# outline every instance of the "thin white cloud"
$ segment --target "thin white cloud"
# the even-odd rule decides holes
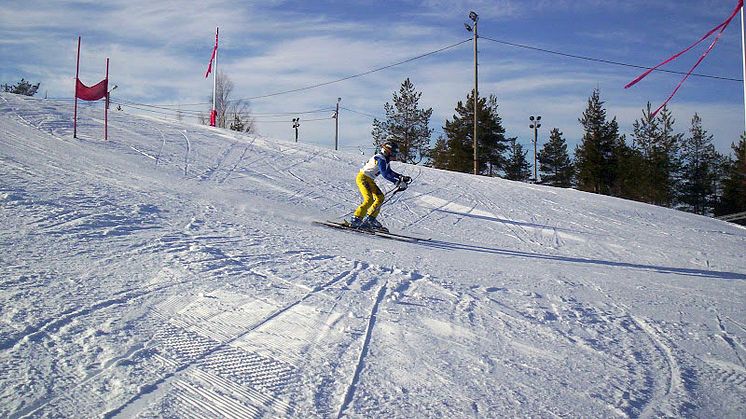
[[[42,81],[42,89],[52,96],[69,97],[74,72],[77,35],[83,34],[81,78],[90,83],[102,78],[105,57],[112,57],[111,75],[120,97],[149,103],[206,102],[212,85],[203,77],[214,39],[214,26],[221,27],[220,68],[234,80],[236,97],[251,97],[323,83],[393,63],[470,37],[461,26],[471,9],[479,12],[487,35],[503,22],[543,13],[581,16],[592,8],[598,17],[616,10],[620,13],[643,13],[651,7],[668,12],[667,2],[569,0],[525,2],[521,1],[400,1],[389,3],[374,17],[340,18],[323,2],[300,8],[293,2],[234,3],[226,0],[159,2],[141,0],[97,2],[46,1],[11,1],[0,16],[0,53],[6,59],[0,66],[0,81],[8,82],[21,77]],[[559,127],[569,140],[580,137],[578,120],[594,87],[599,87],[612,117],[617,115],[622,127],[629,127],[647,101],[663,101],[678,80],[676,76],[656,76],[633,89],[623,91],[622,86],[637,74],[637,70],[581,61],[513,48],[482,40],[480,47],[480,94],[496,93],[508,136],[518,136],[525,144],[532,135],[526,124],[528,114],[543,114],[547,127]],[[383,115],[383,105],[407,76],[423,94],[420,106],[434,108],[431,126],[437,129],[452,115],[457,101],[464,100],[473,86],[472,45],[466,44],[442,53],[373,74],[301,92],[252,101],[255,112],[299,111],[334,105],[338,96],[346,108],[370,115]],[[541,38],[537,46],[573,53],[622,60],[640,57],[637,37],[650,36],[647,28],[632,29],[612,24],[581,34],[587,45],[563,44],[561,39]],[[683,121],[694,108],[702,115],[707,129],[722,139],[719,149],[725,149],[740,128],[740,104],[725,100],[695,101],[708,84],[689,80],[670,107],[685,104],[677,117]],[[343,110],[340,129],[346,144],[370,144],[371,117]],[[738,37],[729,33],[708,59],[713,70],[733,68],[723,54],[738,54]],[[301,126],[302,138],[324,143],[333,137],[333,121],[307,121]],[[264,135],[291,138],[289,122],[259,124]],[[701,19],[676,24],[690,32],[706,32],[700,21],[719,18],[722,13],[707,10]],[[671,48],[659,44],[646,49],[646,62],[663,57]],[[709,0],[702,7],[718,10],[717,4]],[[511,33],[511,41],[522,42],[520,33]],[[376,2],[366,1],[359,6],[375,7]],[[689,4],[681,4],[679,9],[695,8]]]

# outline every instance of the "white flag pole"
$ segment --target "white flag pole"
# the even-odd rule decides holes
[[[219,27],[216,27],[216,39],[215,62],[215,67],[213,71],[213,98],[212,111],[211,118],[212,126],[216,126],[217,121],[216,106],[216,79],[217,75],[218,55],[218,41]]]

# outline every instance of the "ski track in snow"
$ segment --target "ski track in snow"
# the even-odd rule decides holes
[[[177,122],[111,112],[109,143],[95,138],[102,129],[98,108],[80,107],[79,139],[73,139],[68,105],[0,94],[0,313],[0,417],[504,417],[508,416],[641,417],[742,417],[746,411],[746,315],[743,309],[746,279],[744,230],[714,220],[605,197],[403,166],[398,169],[416,176],[412,188],[389,202],[383,213],[392,230],[433,237],[432,242],[402,243],[312,226],[309,219],[354,210],[358,198],[353,176],[364,158]],[[346,180],[329,182],[330,172]]]

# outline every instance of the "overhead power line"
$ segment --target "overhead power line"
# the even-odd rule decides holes
[[[456,43],[401,61],[391,64],[348,76],[338,79],[330,81],[299,88],[293,89],[262,95],[241,99],[242,100],[252,100],[265,98],[308,90],[340,82],[367,75],[387,69],[407,63],[432,55],[439,53],[471,41],[471,39],[467,39]]]
[[[246,98],[230,100],[230,102],[241,101],[247,101],[271,97],[308,90],[333,84],[352,79],[364,76],[401,65],[420,59],[451,49],[470,41],[472,39],[467,39],[456,43],[394,63],[337,79],[303,87],[287,90]],[[133,102],[131,103],[141,106],[150,106],[156,108],[172,110],[171,107],[184,106],[196,106],[208,104],[212,102],[206,102],[182,104],[171,104],[149,105]],[[288,113],[286,114],[295,114],[304,112]]]
[[[147,110],[151,112],[166,114],[179,113],[186,115],[193,115],[197,116],[205,114],[205,111],[191,110],[187,109],[173,108],[168,107],[168,105],[154,105],[136,102],[124,99],[116,98],[112,98],[110,103],[125,105],[136,109]],[[328,108],[322,108],[310,110],[298,111],[258,113],[254,112],[249,112],[253,116],[268,116],[266,117],[278,116],[276,117],[304,114],[325,113],[333,111],[335,109],[327,107]],[[150,108],[166,112],[160,112],[145,108]]]
[[[363,112],[354,110],[346,107],[340,107],[340,109],[343,109],[353,113],[369,117],[375,119],[386,119],[379,116],[378,116]]]
[[[303,87],[240,99],[231,100],[231,102],[240,101],[247,101],[266,98],[309,90],[368,75],[430,56],[459,46],[473,40],[469,38],[401,61],[337,79]],[[508,41],[500,40],[485,36],[479,36],[479,38],[503,45],[535,51],[575,59],[612,65],[622,66],[639,69],[649,69],[650,67],[634,64],[567,53]],[[121,104],[148,111],[158,113],[152,110],[143,109],[143,107],[172,112],[177,112],[188,115],[200,115],[202,111],[183,109],[182,106],[197,106],[211,103],[209,102],[182,104],[161,104],[157,105],[140,103],[119,98]],[[252,115],[274,116],[293,115],[323,112],[328,112],[330,108],[296,112],[268,113]],[[696,73],[691,73],[692,76],[721,80],[742,82],[742,79]],[[683,75],[686,73],[672,70],[657,69],[654,71],[672,74]],[[376,116],[346,108],[342,108],[348,111],[375,118]]]
[[[135,104],[131,102],[120,101],[112,99],[110,103],[124,106],[130,108],[161,115],[176,115],[181,114],[185,116],[199,116],[200,114],[194,111],[182,111],[170,109],[158,110],[164,108],[157,108],[150,105],[145,105]]]
[[[116,99],[116,103],[120,103],[124,105],[135,107],[137,106],[150,108],[162,110],[172,112],[180,112],[184,114],[192,114],[197,115],[205,112],[195,110],[183,109],[178,108],[176,109],[169,107],[166,105],[156,105],[150,104],[140,103],[117,97]],[[112,103],[114,100],[112,98]]]
[[[172,116],[180,114],[184,116],[204,116],[206,112],[188,111],[183,111],[157,107],[152,105],[142,104],[125,100],[121,101],[112,99],[110,103],[115,104],[142,111],[167,116]],[[267,119],[255,118],[256,115],[270,116],[273,115],[283,115],[281,114],[257,114],[251,113],[249,116],[251,117],[253,122],[270,123],[280,123],[285,124],[291,122],[286,119]],[[330,116],[328,117],[303,119],[303,122],[311,122],[331,120],[335,118]],[[298,112],[301,114],[317,113],[323,110],[317,110],[313,111]],[[328,110],[324,110],[324,112],[328,112]]]
[[[260,120],[254,119],[253,118],[254,122],[271,123],[276,123],[289,124],[293,121],[289,120]],[[330,116],[330,117],[319,118],[303,119],[300,121],[304,123],[316,121],[321,121],[332,120],[336,118]]]
[[[322,113],[333,112],[335,108],[329,107],[325,108],[321,108],[313,110],[301,111],[295,111],[297,112],[290,111],[270,113],[259,113],[251,112],[252,115],[271,116],[292,116],[302,114]]]
[[[652,68],[643,66],[616,61],[596,58],[565,53],[537,47],[505,41],[499,40],[483,36],[478,37],[497,43],[514,47],[532,50],[565,57],[595,62],[628,67],[646,70]],[[741,82],[744,80],[735,78],[702,74],[696,73],[692,73],[691,76],[695,76],[714,79]],[[687,73],[671,70],[657,69],[655,71],[673,74],[684,75]]]

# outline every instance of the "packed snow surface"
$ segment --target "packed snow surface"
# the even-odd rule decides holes
[[[568,417],[746,417],[746,229],[714,219],[594,194],[393,163],[394,169],[415,179],[408,190],[392,196],[379,217],[391,230],[432,240],[410,243],[313,225],[312,220],[342,220],[360,203],[353,177],[367,157],[289,141],[250,136],[184,122],[159,120],[110,110],[108,141],[103,141],[102,103],[79,107],[78,139],[73,138],[72,103],[1,94],[0,103],[0,417],[181,417]],[[379,178],[384,191],[393,186]]]

